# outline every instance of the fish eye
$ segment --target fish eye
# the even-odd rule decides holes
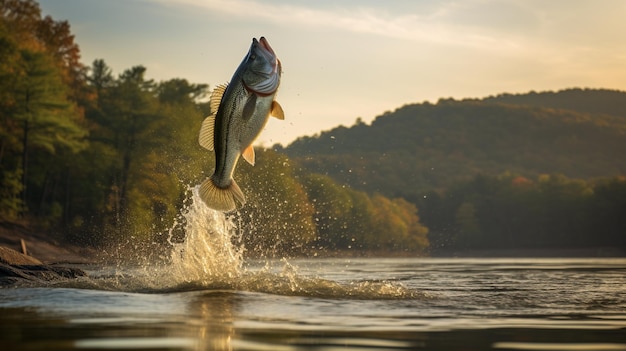
[[[255,60],[256,59],[256,55],[255,54],[251,54],[249,58],[252,60]]]

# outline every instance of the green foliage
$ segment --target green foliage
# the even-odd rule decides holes
[[[626,93],[617,91],[571,89],[559,92],[501,95],[481,100],[447,100],[406,106],[380,116],[370,126],[359,120],[351,128],[339,127],[314,137],[302,137],[287,148],[257,149],[256,167],[241,163],[235,176],[247,197],[247,204],[237,215],[248,254],[256,256],[276,256],[330,252],[420,253],[467,249],[540,248],[607,246],[626,248],[626,202],[625,159],[617,150],[626,150]],[[212,173],[214,156],[198,145],[198,130],[203,119],[210,111],[205,99],[208,87],[177,78],[158,83],[146,78],[146,67],[136,65],[116,76],[103,60],[96,60],[88,71],[84,67],[68,23],[42,17],[37,2],[30,0],[0,1],[0,220],[12,220],[22,216],[66,233],[69,239],[91,245],[115,242],[164,243],[162,232],[171,227],[188,196],[188,189]]]
[[[0,21],[0,173],[0,204],[0,218],[15,219],[23,210],[24,205],[21,196],[23,190],[22,177],[22,170],[19,163],[20,140],[18,135],[19,127],[17,121],[11,116],[14,112],[16,103],[16,97],[12,90],[16,82],[21,57],[15,38],[11,35],[4,21]]]
[[[243,164],[238,168],[237,179],[247,197],[247,203],[239,213],[240,223],[245,234],[242,238],[249,255],[271,257],[305,253],[314,254],[329,252],[368,252],[391,253],[396,252],[423,253],[428,246],[427,229],[419,221],[415,206],[401,199],[390,200],[380,195],[372,197],[364,193],[340,186],[328,177],[313,173],[304,173],[297,171],[286,156],[267,149],[257,149],[256,165],[252,167]]]
[[[371,193],[377,192],[393,197],[418,198],[433,189],[442,190],[469,179],[478,174],[498,174],[508,171],[532,178],[540,174],[563,174],[569,177],[586,178],[622,174],[626,167],[626,159],[615,150],[626,150],[626,116],[596,115],[570,110],[497,104],[493,102],[443,100],[435,105],[427,103],[404,106],[396,111],[379,116],[370,126],[360,123],[349,128],[339,127],[316,136],[299,138],[283,151],[308,170],[327,174],[337,181]],[[618,94],[626,105],[626,93]],[[581,90],[581,94],[601,94]]]
[[[56,65],[45,52],[32,52],[16,48],[1,54],[29,64],[18,66],[26,79],[16,80],[6,101],[3,117],[8,122],[3,124],[3,136],[14,133],[28,135],[31,151],[30,184],[34,184],[31,197],[44,199],[33,214],[50,225],[64,229],[72,240],[93,245],[114,242],[164,242],[162,232],[171,227],[188,194],[188,186],[197,184],[212,171],[213,155],[198,146],[198,129],[207,112],[207,104],[200,101],[206,96],[207,85],[190,83],[183,79],[174,79],[159,83],[146,79],[146,67],[138,66],[125,70],[117,78],[103,60],[95,60],[80,90],[73,91],[85,115],[84,128],[79,128],[80,113],[67,118],[67,113],[80,110],[68,99],[71,82],[63,79],[63,71],[68,65]],[[389,200],[379,195],[374,199],[365,194],[341,187],[328,178],[297,172],[287,156],[259,148],[256,167],[241,166],[236,176],[248,198],[248,205],[238,214],[245,234],[243,241],[252,256],[298,254],[319,250],[346,250],[356,248],[384,251],[402,250],[416,252],[428,246],[414,206],[400,200]],[[13,172],[2,168],[3,214],[13,215],[22,208],[18,195],[24,187],[14,182],[26,168],[20,168],[20,145],[27,145],[19,138],[3,139],[3,143],[14,142],[13,163],[3,162],[3,166],[13,164]],[[27,105],[20,105],[15,91],[30,98]],[[72,61],[66,57],[61,62]]]
[[[372,203],[369,207],[370,211],[366,215],[366,219],[367,226],[363,228],[364,242],[364,248],[371,250],[376,250],[384,252],[402,252],[423,253],[429,248],[428,229],[420,223],[420,219],[417,214],[417,208],[412,204],[401,198],[390,199],[378,194],[371,198]]]
[[[626,92],[617,90],[597,89],[585,89],[575,88],[552,92],[542,92],[540,93],[532,92],[525,94],[501,94],[494,97],[489,97],[482,100],[491,103],[528,106],[544,108],[558,109],[575,111],[588,114],[597,115],[601,114],[624,117],[624,111],[626,111]]]
[[[0,72],[1,79],[0,88],[0,134],[2,138],[0,150],[0,169],[3,173],[0,191],[5,195],[0,214],[9,218],[26,215],[26,211],[46,220],[58,220],[62,215],[60,203],[64,202],[63,181],[69,162],[75,154],[86,147],[84,139],[87,132],[82,124],[80,110],[70,96],[71,91],[65,79],[65,67],[49,48],[47,39],[41,35],[50,25],[56,28],[57,23],[48,19],[41,19],[38,5],[32,1],[5,1],[0,4],[0,42],[2,42]],[[20,184],[16,181],[20,177]]]
[[[617,150],[626,150],[626,92],[604,90],[571,89],[566,91],[515,95],[502,95],[481,100],[441,100],[436,104],[425,103],[406,106],[380,116],[369,126],[359,121],[352,127],[339,127],[312,137],[301,137],[285,149],[279,148],[305,170],[321,172],[339,183],[374,194],[407,199],[419,207],[422,221],[430,231],[428,237],[432,251],[468,249],[543,248],[599,246],[624,247],[623,222],[617,213],[626,208],[624,203],[608,195],[607,187],[620,194],[621,182],[616,180],[596,182],[597,177],[622,176],[626,167],[626,160]],[[400,233],[402,227],[387,225]],[[388,244],[379,241],[381,248]]]
[[[17,102],[12,116],[18,123],[23,125],[22,132],[29,140],[22,140],[23,148],[29,148],[40,149],[48,154],[56,154],[61,149],[65,149],[71,153],[75,153],[85,148],[83,140],[86,132],[79,123],[80,115],[76,112],[76,107],[67,98],[67,90],[63,83],[59,74],[53,63],[45,53],[31,52],[23,49],[22,54],[23,74],[13,89]]]
[[[205,94],[206,86],[189,84],[186,80],[178,79],[157,84],[145,78],[146,69],[139,65],[123,72],[117,79],[113,78],[110,69],[103,60],[95,60],[88,81],[96,96],[95,101],[87,111],[87,116],[92,122],[92,149],[83,154],[85,162],[96,157],[103,160],[100,172],[91,172],[93,186],[90,190],[93,198],[100,199],[90,211],[100,211],[101,216],[89,222],[83,222],[87,213],[76,213],[77,222],[89,227],[100,228],[99,240],[126,240],[130,233],[139,240],[150,240],[159,233],[170,227],[184,199],[186,187],[199,179],[201,172],[200,166],[206,157],[201,154],[197,142],[197,129],[203,117],[194,100]]]
[[[303,182],[309,197],[315,209],[314,218],[318,231],[319,237],[319,245],[333,249],[349,249],[353,244],[353,239],[357,233],[353,233],[351,212],[354,207],[350,191],[340,186],[328,177],[317,174],[308,174],[303,176]]]
[[[401,252],[408,252],[417,253],[424,252],[429,246],[427,235],[428,229],[420,223],[416,207],[402,199],[390,199],[378,194],[371,197],[363,192],[340,186],[329,177],[317,174],[307,174],[303,179],[310,199],[315,208],[314,217],[317,225],[319,236],[318,243],[319,247],[332,250],[344,250],[357,249],[384,253]]]
[[[22,201],[20,195],[23,189],[21,179],[22,178],[20,170],[6,171],[0,168],[0,220],[16,220],[24,210]]]
[[[430,230],[430,236],[433,252],[469,249],[526,249],[607,247],[626,248],[624,233],[626,221],[621,213],[625,207],[626,181],[621,177],[585,181],[578,179],[570,179],[560,175],[542,175],[533,180],[509,174],[497,176],[480,175],[441,194],[432,194],[417,203],[427,213],[438,213],[424,218],[424,222]]]
[[[262,256],[287,255],[302,252],[307,249],[307,245],[316,239],[316,228],[312,218],[313,208],[309,202],[305,190],[295,177],[294,172],[287,157],[269,150],[257,149],[256,165],[252,167],[248,165],[240,164],[237,179],[246,195],[248,204],[240,211],[245,234],[243,238],[245,246],[251,255]]]

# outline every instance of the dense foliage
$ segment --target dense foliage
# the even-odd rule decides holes
[[[368,125],[358,122],[353,127],[339,127],[316,136],[299,138],[284,151],[307,168],[323,171],[342,183],[370,192],[379,192],[389,196],[417,196],[431,189],[445,189],[461,181],[467,181],[478,174],[499,174],[508,171],[529,177],[557,173],[576,178],[583,178],[618,175],[626,173],[626,160],[618,150],[626,150],[626,116],[594,115],[568,110],[490,103],[482,101],[465,101],[443,100],[436,104],[425,103],[405,106],[392,113],[386,113]],[[626,93],[621,93],[622,99],[626,102]]]
[[[258,149],[256,167],[241,163],[236,175],[249,203],[235,215],[248,254],[261,255],[357,253],[413,253],[492,249],[540,249],[606,247],[626,249],[626,157],[626,91],[571,89],[562,91],[513,95],[505,94],[478,100],[440,100],[437,104],[425,103],[408,105],[386,113],[368,125],[358,119],[352,127],[338,127],[315,136],[301,138],[286,148]],[[190,188],[212,172],[213,155],[198,146],[197,136],[202,119],[211,112],[207,103],[208,86],[179,79],[157,82],[147,79],[145,66],[133,66],[116,76],[103,60],[95,60],[88,68],[80,62],[80,52],[68,23],[43,16],[34,0],[0,0],[0,221],[28,221],[70,240],[93,245],[121,242],[167,244],[167,231],[190,199]],[[176,229],[176,239],[185,235]]]
[[[38,4],[32,0],[1,0],[0,9],[0,220],[24,220],[61,233],[67,239],[93,245],[115,242],[150,243],[166,243],[165,231],[172,226],[189,197],[189,187],[195,185],[212,171],[213,155],[198,146],[198,132],[202,119],[210,113],[208,104],[204,103],[209,87],[204,84],[194,84],[182,79],[154,82],[146,77],[146,67],[134,66],[115,76],[104,60],[96,60],[87,68],[80,61],[80,52],[67,22],[41,16]],[[401,199],[389,199],[381,195],[370,195],[339,186],[329,178],[297,170],[286,156],[267,150],[258,150],[257,167],[240,165],[237,176],[248,197],[248,204],[238,215],[244,234],[243,239],[250,253],[268,255],[356,249],[421,252],[428,247],[427,229],[419,223],[416,206]]]
[[[616,253],[615,249],[626,249],[626,219],[623,215],[626,205],[626,177],[617,177],[591,180],[569,179],[561,175],[543,175],[533,179],[507,174],[496,176],[479,175],[470,181],[458,184],[445,192],[432,192],[418,199],[414,199],[422,211],[423,222],[430,230],[431,245],[434,251],[492,250],[543,249],[585,249],[596,248],[597,252]]]
[[[485,102],[528,106],[564,110],[568,110],[595,115],[611,115],[621,117],[626,117],[626,93],[622,91],[602,89],[568,89],[556,92],[532,92],[524,94],[502,94],[485,98],[481,100]]]
[[[241,212],[246,234],[244,238],[246,247],[261,255],[283,255],[291,253],[330,254],[337,252],[378,252],[387,254],[397,252],[423,253],[428,247],[427,228],[421,224],[414,205],[401,199],[390,199],[380,195],[371,195],[339,185],[329,177],[315,173],[298,170],[286,156],[270,150],[256,150],[260,160],[256,166],[241,165],[241,185],[248,197],[248,203]]]
[[[315,136],[300,138],[286,148],[278,147],[303,168],[324,173],[340,183],[366,192],[407,199],[420,209],[422,221],[430,230],[430,238],[433,249],[551,247],[626,246],[624,242],[624,220],[619,213],[626,211],[626,204],[616,195],[610,198],[609,193],[623,194],[626,159],[621,151],[626,149],[626,93],[610,90],[570,89],[559,92],[533,93],[518,95],[502,95],[481,100],[441,100],[436,104],[425,103],[404,106],[393,112],[387,112],[368,125],[359,120],[351,127],[338,127]],[[525,187],[511,187],[508,177],[529,180]]]
[[[78,81],[82,66],[77,62],[78,50],[66,22],[55,22],[48,17],[41,19],[38,5],[31,1],[4,0],[0,5],[0,138],[0,191],[3,216],[14,217],[26,211],[55,220],[62,215],[63,199],[52,200],[56,193],[62,193],[67,189],[68,165],[76,154],[87,147],[84,138],[87,132],[78,102],[82,97],[74,88]]]

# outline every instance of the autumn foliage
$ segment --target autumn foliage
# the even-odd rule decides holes
[[[209,89],[207,84],[194,84],[180,78],[159,82],[148,79],[146,66],[131,67],[116,75],[103,59],[95,60],[88,68],[80,62],[80,51],[68,23],[43,16],[37,3],[31,0],[1,0],[0,9],[0,219],[6,221],[25,220],[49,231],[58,233],[58,238],[90,245],[129,243],[137,248],[145,244],[168,245],[170,238],[166,234],[180,219],[180,213],[190,199],[190,189],[212,171],[213,155],[198,146],[198,133],[201,122],[210,112],[206,99]],[[257,167],[241,167],[238,176],[249,197],[247,206],[237,214],[248,253],[255,255],[280,255],[363,250],[421,253],[428,247],[427,230],[420,223],[415,206],[403,200],[368,194],[340,186],[329,178],[297,170],[286,156],[269,150],[258,149]]]

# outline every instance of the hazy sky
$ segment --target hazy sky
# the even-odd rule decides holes
[[[505,92],[513,93],[562,89],[570,87],[608,88],[626,90],[626,0],[418,0],[386,1],[364,0],[330,1],[275,0],[39,0],[43,13],[57,20],[69,20],[81,50],[83,62],[88,65],[96,58],[103,58],[117,75],[125,69],[141,64],[147,67],[147,76],[158,81],[182,77],[193,83],[206,83],[211,87],[228,81],[246,53],[253,37],[266,36],[284,66],[278,99],[285,111],[286,121],[271,120],[258,140],[267,146],[279,142],[284,144],[302,135],[312,135],[341,124],[349,126],[360,116],[367,123],[377,116],[406,104],[427,101],[435,102],[442,97],[462,98],[487,96]]]

